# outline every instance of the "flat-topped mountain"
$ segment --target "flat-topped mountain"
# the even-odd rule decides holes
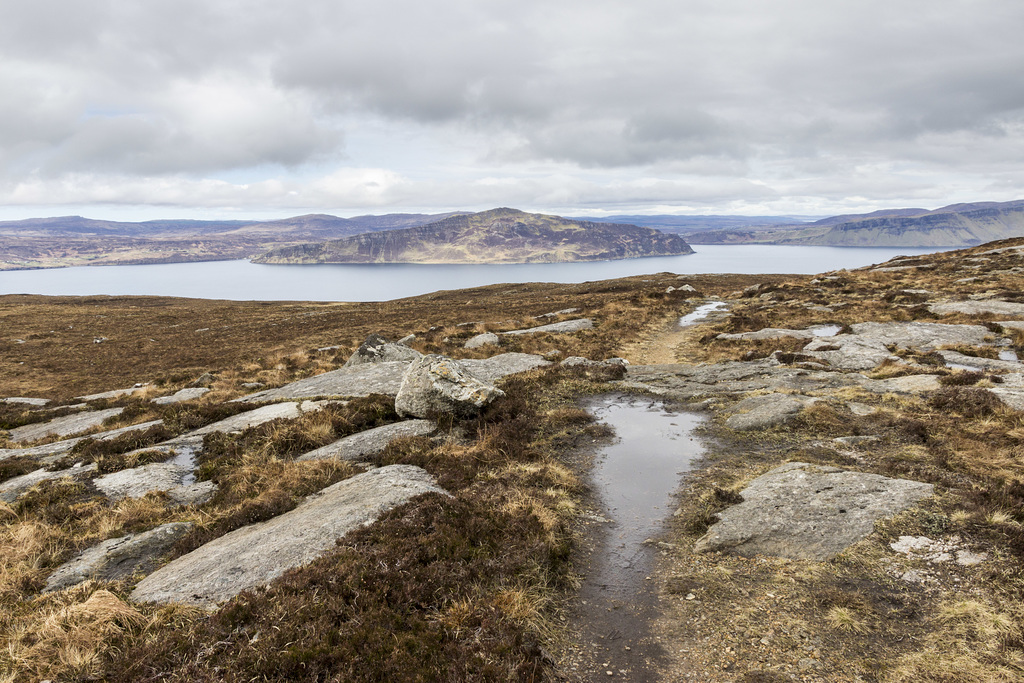
[[[752,243],[794,245],[871,247],[969,247],[991,241],[1024,236],[1024,200],[1007,202],[983,202],[952,205],[933,210],[911,208],[879,211],[861,215],[849,215],[830,217],[810,224],[768,227],[749,230],[727,230],[703,232],[687,238],[694,243]]]
[[[682,237],[635,225],[582,221],[541,214],[532,214],[509,208],[500,208],[477,213],[454,215],[426,225],[398,230],[387,230],[328,241],[275,249],[255,258],[253,262],[280,264],[346,263],[514,263],[592,261],[654,256],[688,254],[694,252]]]

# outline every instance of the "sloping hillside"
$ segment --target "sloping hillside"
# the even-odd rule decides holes
[[[920,209],[891,210],[862,215],[832,217],[807,225],[752,231],[735,230],[707,232],[687,237],[691,242],[707,244],[720,243],[754,243],[827,246],[886,247],[969,247],[991,241],[1024,236],[1024,201],[990,202],[952,205],[931,211]]]
[[[692,253],[692,249],[681,237],[631,225],[584,222],[553,216],[527,213],[513,209],[501,208],[474,214],[455,215],[420,227],[364,234],[338,240],[276,249],[256,258],[255,262],[282,264],[334,263],[512,263],[590,261]]]

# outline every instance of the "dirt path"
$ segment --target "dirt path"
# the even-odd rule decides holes
[[[680,327],[679,323],[680,317],[690,311],[682,311],[668,315],[652,326],[635,342],[622,347],[621,355],[635,365],[671,364],[693,362],[686,349],[704,334],[702,323],[715,320],[725,315],[725,311],[715,311],[710,313],[706,319],[685,327]]]
[[[591,473],[601,512],[593,517],[597,523],[588,524],[583,581],[572,620],[577,624],[575,642],[561,655],[564,681],[628,680],[637,683],[657,683],[670,658],[654,628],[664,615],[655,578],[658,530],[671,511],[661,498],[670,495],[648,480],[655,463],[636,458],[638,453],[656,459],[670,453],[667,471],[652,475],[673,490],[679,485],[671,485],[672,474],[686,469],[690,458],[700,451],[700,444],[683,441],[700,419],[684,413],[671,413],[659,402],[626,407],[631,399],[620,397],[609,406],[596,399],[588,409],[598,412],[606,422],[615,423],[618,444],[604,446]],[[691,361],[687,352],[705,331],[700,321],[680,327],[680,317],[692,311],[685,309],[660,319],[635,342],[622,348],[622,355],[633,364],[672,364]],[[615,471],[609,460],[617,447],[628,453],[626,469]],[[604,414],[610,410],[634,412],[616,422]],[[660,442],[663,437],[677,442],[670,449]],[[723,310],[709,313],[712,320],[726,314]],[[682,436],[673,433],[685,424]],[[690,454],[676,462],[676,455]],[[665,426],[653,424],[665,418]],[[680,452],[679,443],[688,444]]]

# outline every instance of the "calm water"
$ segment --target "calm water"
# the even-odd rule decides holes
[[[817,273],[844,268],[856,268],[885,261],[895,256],[934,253],[936,249],[851,248],[755,245],[698,245],[693,255],[565,264],[445,265],[384,264],[380,265],[311,265],[297,266],[252,264],[247,261],[231,261],[133,266],[101,266],[0,272],[0,294],[91,295],[151,295],[238,300],[369,301],[379,301],[418,295],[435,291],[466,288],[499,283],[540,282],[584,282],[667,271],[680,274],[725,273]]]

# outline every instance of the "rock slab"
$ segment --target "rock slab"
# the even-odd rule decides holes
[[[107,419],[118,415],[125,409],[121,408],[112,408],[103,410],[81,412],[60,417],[44,423],[29,424],[13,429],[9,432],[11,440],[18,442],[32,441],[51,436],[63,437],[89,430],[101,425]]]
[[[754,480],[741,493],[744,501],[719,513],[719,519],[697,543],[695,548],[698,552],[721,551],[748,557],[760,554],[818,561],[828,560],[871,533],[876,520],[896,514],[932,494],[934,487],[930,484],[796,462],[783,465]]]
[[[726,426],[731,429],[739,431],[746,431],[769,428],[784,424],[795,418],[801,411],[819,400],[814,398],[799,395],[777,394],[762,395],[745,399],[736,404],[732,409],[738,412],[726,420]]]
[[[61,479],[67,477],[76,480],[82,479],[96,470],[96,464],[82,465],[78,463],[73,466],[64,470],[50,471],[42,468],[8,480],[0,484],[0,502],[11,503],[15,501],[23,494],[36,485],[45,481]]]
[[[200,397],[209,392],[211,389],[204,387],[188,387],[180,390],[172,395],[160,397],[152,399],[153,403],[159,405],[173,404],[195,399]]]
[[[434,421],[417,419],[404,421],[375,428],[345,437],[327,445],[302,455],[297,460],[302,461],[328,459],[355,461],[367,456],[381,451],[394,439],[415,436],[424,436],[433,432],[436,428]]]
[[[424,418],[440,413],[447,413],[462,417],[470,417],[479,413],[482,408],[501,396],[505,393],[477,377],[458,361],[436,354],[430,354],[412,363],[406,371],[395,400],[395,409],[400,416]]]
[[[408,362],[395,361],[346,367],[297,381],[281,387],[262,391],[235,399],[232,401],[263,402],[284,399],[310,398],[321,396],[342,396],[361,397],[375,393],[395,396],[401,385],[405,371],[409,366]],[[459,361],[481,380],[492,382],[507,375],[525,371],[550,364],[539,355],[522,353],[503,353],[484,359],[467,359]]]
[[[501,334],[510,335],[527,335],[540,333],[559,334],[570,333],[594,328],[593,320],[586,318],[568,320],[535,327],[504,332]]]
[[[137,573],[148,573],[154,570],[157,561],[173,544],[193,527],[192,523],[176,522],[163,525],[149,531],[107,540],[86,550],[62,565],[49,577],[43,592],[51,592],[75,585],[89,579],[109,581],[126,579]]]
[[[445,493],[425,470],[411,465],[393,465],[372,470],[335,484],[312,496],[293,510],[270,520],[235,530],[167,564],[141,581],[130,596],[137,602],[177,602],[209,607],[233,597],[244,590],[268,584],[288,570],[305,564],[323,555],[335,546],[336,541],[350,531],[371,524],[385,512],[423,493]]]

